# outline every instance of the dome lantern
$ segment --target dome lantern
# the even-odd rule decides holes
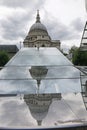
[[[37,10],[36,22],[36,23],[40,23],[40,21],[39,10]]]

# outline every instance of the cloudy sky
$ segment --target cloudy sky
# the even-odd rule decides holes
[[[65,51],[73,45],[79,46],[80,44],[82,34],[84,26],[85,26],[86,18],[87,17],[85,7],[85,0],[0,0],[0,44],[15,44],[19,45],[20,41],[23,42],[23,41],[29,30],[29,29],[34,22],[35,22],[36,14],[37,9],[41,10],[40,11],[41,22],[45,25],[51,38],[56,40],[60,40],[62,44],[62,47]]]

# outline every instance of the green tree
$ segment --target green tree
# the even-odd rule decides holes
[[[73,56],[74,52],[78,49],[78,47],[74,45],[74,47],[73,45],[69,51],[69,54],[71,54],[71,52]]]
[[[0,54],[0,66],[4,66],[9,60],[9,57],[7,53],[3,51],[1,51]]]
[[[81,51],[79,47],[78,49],[75,50],[73,54],[72,61],[75,65],[87,66],[87,51]]]

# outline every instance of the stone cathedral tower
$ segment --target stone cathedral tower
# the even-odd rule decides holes
[[[50,37],[46,28],[41,22],[40,19],[39,10],[37,10],[36,22],[32,25],[29,31],[27,36],[25,38],[23,44],[24,42],[24,47],[58,47],[56,48],[60,49],[60,41],[58,40],[51,40],[51,37]]]

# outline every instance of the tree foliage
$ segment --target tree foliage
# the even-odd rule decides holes
[[[72,62],[76,65],[87,66],[87,51],[81,51],[79,47],[78,49],[75,50],[72,57]]]
[[[3,51],[1,51],[0,54],[0,66],[4,66],[9,60],[9,57],[7,53]]]
[[[74,45],[74,47],[73,45],[69,51],[69,55],[70,53],[74,54],[74,53],[78,48],[78,47]]]

